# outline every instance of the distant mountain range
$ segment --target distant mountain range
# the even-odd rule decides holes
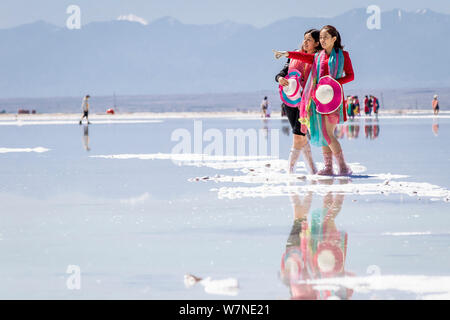
[[[381,30],[368,30],[365,23],[369,16],[364,9],[356,9],[332,18],[305,18],[295,17],[279,21],[262,28],[229,22],[213,25],[186,25],[172,18],[163,18],[146,25],[137,22],[121,21],[91,23],[78,30],[70,30],[51,25],[42,21],[13,28],[0,30],[0,98],[81,96],[87,93],[99,96],[114,93],[132,95],[245,92],[275,89],[274,76],[281,68],[284,62],[273,58],[272,49],[290,50],[296,48],[303,37],[303,32],[312,27],[319,28],[326,24],[335,25],[341,33],[346,50],[350,52],[356,76],[354,83],[345,86],[350,89],[417,88],[450,87],[450,61],[447,57],[449,49],[450,16],[426,10],[411,12],[396,10],[381,13]]]

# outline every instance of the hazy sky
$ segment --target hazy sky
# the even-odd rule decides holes
[[[227,20],[259,26],[263,26],[284,18],[295,16],[312,17],[327,17],[334,16],[354,8],[364,8],[372,4],[379,5],[382,11],[398,8],[410,11],[427,8],[442,13],[450,14],[450,0],[332,0],[213,0],[170,0],[166,1],[158,0],[0,0],[0,28],[6,28],[40,20],[63,26],[68,16],[65,11],[70,4],[80,5],[83,24],[95,21],[114,20],[120,15],[132,13],[145,19],[150,22],[160,17],[171,16],[185,23],[196,24],[208,24],[221,22]]]

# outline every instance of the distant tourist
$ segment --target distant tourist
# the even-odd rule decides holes
[[[378,115],[378,111],[380,107],[379,100],[374,96],[372,96],[372,104],[373,112],[374,112],[377,117]]]
[[[261,117],[262,117],[266,118],[267,116],[267,112],[269,105],[268,97],[266,95],[261,103]]]
[[[370,115],[369,100],[368,96],[366,94],[364,101],[364,109],[365,115]]]
[[[373,108],[373,96],[371,95],[369,96],[368,105],[369,111],[369,115],[371,115]]]
[[[355,109],[354,114],[360,116],[360,105],[358,96],[355,96],[354,99],[354,103]]]
[[[438,115],[439,111],[439,107],[438,96],[436,95],[435,94],[432,101],[432,105],[433,111],[435,115]]]
[[[352,120],[354,117],[354,111],[353,100],[352,96],[348,95],[346,100],[347,106],[347,111],[348,115]]]
[[[88,121],[89,107],[89,103],[88,101],[90,97],[90,95],[86,95],[83,99],[82,103],[82,107],[83,115],[80,120],[79,123],[81,125],[84,118],[86,118],[87,123],[90,124],[89,119]]]

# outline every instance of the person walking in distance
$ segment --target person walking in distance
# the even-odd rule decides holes
[[[261,117],[262,117],[266,118],[267,116],[267,112],[269,105],[268,97],[266,95],[261,103]]]
[[[82,103],[82,107],[83,115],[80,120],[79,123],[81,125],[84,118],[86,118],[87,123],[90,124],[89,119],[88,121],[89,107],[89,101],[90,95],[86,95],[83,99]]]
[[[438,115],[439,111],[439,107],[438,96],[436,95],[434,95],[432,102],[432,106],[434,114],[434,115]]]
[[[377,97],[373,96],[372,98],[373,104],[372,102],[373,110],[373,111],[376,117],[378,117],[378,112],[380,105],[379,106],[379,101]]]

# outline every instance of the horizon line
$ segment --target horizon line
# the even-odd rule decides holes
[[[128,94],[126,93],[122,94],[115,92],[113,92],[109,95],[102,94],[98,95],[94,95],[90,94],[92,99],[94,96],[96,99],[101,98],[113,98],[114,93],[116,97],[148,97],[165,96],[163,97],[172,96],[174,97],[179,96],[193,96],[216,95],[224,95],[247,94],[252,94],[268,92],[275,92],[276,96],[278,93],[278,89],[259,89],[261,90],[245,91],[215,92],[204,92],[182,93],[173,94],[169,93]],[[432,90],[436,91],[450,89],[450,86],[432,87],[410,87],[388,88],[355,88],[347,89],[347,91],[355,91],[380,92],[398,91],[415,90]],[[51,96],[39,97],[35,96],[31,97],[0,97],[0,101],[10,100],[31,99],[78,99],[84,95],[77,96],[69,95],[67,96]]]

